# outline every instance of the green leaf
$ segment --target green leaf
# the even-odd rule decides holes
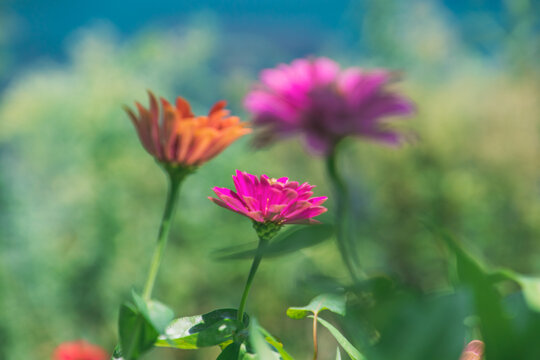
[[[240,358],[239,356],[241,348],[241,344],[232,342],[220,353],[216,360],[237,360]]]
[[[516,354],[513,345],[517,340],[513,331],[508,312],[503,304],[502,297],[492,281],[491,276],[482,264],[465,250],[453,237],[444,232],[438,232],[446,243],[449,249],[454,253],[456,261],[456,270],[458,278],[458,284],[467,287],[472,291],[475,307],[475,311],[480,319],[480,327],[486,346],[486,358],[492,360],[513,358]]]
[[[416,289],[410,289],[397,282],[395,290],[390,296],[373,301],[373,297],[367,295],[364,300],[348,303],[347,317],[343,319],[343,328],[349,339],[369,360],[385,360],[389,359],[410,360],[426,359],[449,360],[458,360],[464,345],[464,339],[470,331],[469,327],[464,324],[464,319],[471,315],[473,308],[471,292],[461,287],[456,293],[433,295],[423,295]]]
[[[136,359],[152,347],[159,334],[151,323],[140,313],[136,307],[129,303],[125,303],[120,307],[119,326],[119,335],[123,358],[126,360]]]
[[[341,354],[339,348],[337,348],[336,351],[336,360],[341,360]]]
[[[338,329],[337,329],[331,324],[322,318],[318,317],[317,319],[319,323],[320,323],[327,328],[341,346],[353,360],[365,360],[365,357],[345,338]],[[309,317],[314,317],[310,315]]]
[[[264,338],[261,333],[260,328],[256,319],[252,319],[249,333],[249,337],[251,345],[252,345],[258,360],[279,360],[280,358],[279,354],[271,350],[268,343]]]
[[[454,253],[456,261],[455,263],[458,277],[458,284],[468,288],[472,291],[475,305],[475,312],[479,319],[479,326],[483,339],[486,344],[486,358],[493,360],[503,360],[511,358],[522,359],[535,359],[540,357],[540,344],[536,341],[540,327],[540,280],[520,275],[505,269],[494,271],[488,268],[470,253],[456,240],[451,236],[443,231],[431,228],[446,242],[449,249]],[[511,280],[520,285],[522,292],[514,293],[504,299],[496,287],[496,283],[505,280]]]
[[[248,327],[249,323],[249,316],[244,315],[244,324],[238,323],[236,319],[237,315],[237,310],[233,309],[218,309],[206,314],[179,318],[173,321],[166,329],[164,335],[160,336],[155,345],[161,347],[171,347],[181,349],[195,349],[222,344],[233,340],[234,334]],[[229,344],[226,348],[230,348]]]
[[[524,296],[523,292],[515,292],[506,298],[505,302],[513,319],[514,330],[517,334],[516,337],[518,340],[513,346],[516,355],[514,359],[540,359],[540,344],[538,341],[538,334],[540,334],[540,313],[531,309],[531,308]]]
[[[265,329],[259,325],[259,329],[264,336],[266,341],[275,348],[275,350],[279,353],[283,360],[294,360],[294,358],[284,350],[283,344],[280,342],[274,337]]]
[[[298,250],[316,245],[330,238],[334,233],[334,226],[327,224],[318,224],[320,225],[301,226],[293,227],[277,235],[266,248],[263,253],[264,257],[267,258],[282,256]],[[252,259],[256,252],[256,242],[242,245],[225,248],[215,251],[213,256],[218,260]]]
[[[245,343],[231,343],[223,349],[223,350],[216,360],[259,360],[255,354],[248,353]]]
[[[540,312],[540,279],[538,278],[522,276],[518,276],[516,279],[521,286],[523,291],[524,296],[530,308],[536,311]]]
[[[284,350],[283,344],[279,342],[275,339],[271,337],[266,336],[265,339],[268,343],[274,347],[279,354],[283,360],[294,360],[294,358]]]
[[[173,311],[160,302],[153,300],[146,301],[133,290],[132,295],[134,304],[128,303],[123,304],[120,309],[119,326],[120,347],[115,352],[118,356],[115,358],[129,360],[136,359],[151,348],[160,334],[163,334],[167,325],[174,317]]]
[[[521,275],[510,270],[506,269],[501,269],[490,274],[491,280],[495,283],[500,282],[498,281],[508,280],[516,282],[521,288],[526,301],[528,305],[531,309],[535,311],[540,312],[540,278]]]
[[[322,294],[314,298],[307,306],[301,307],[291,307],[287,309],[287,316],[293,319],[301,319],[306,317],[310,313],[317,314],[324,310],[328,310],[334,313],[344,316],[345,314],[345,304],[346,300],[344,295],[340,294]]]
[[[145,317],[147,321],[153,325],[155,330],[160,334],[164,334],[165,329],[168,325],[174,318],[174,312],[169,308],[165,305],[155,300],[150,300],[146,301],[141,297],[134,291],[132,293],[133,300],[135,305],[141,314]]]

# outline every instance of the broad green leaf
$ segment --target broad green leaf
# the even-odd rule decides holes
[[[211,253],[212,258],[216,260],[225,260],[248,259],[252,259],[256,252],[258,245],[258,241],[251,241],[246,243],[229,246],[213,250]]]
[[[388,297],[375,300],[368,296],[366,301],[349,302],[347,310],[347,317],[342,320],[343,328],[349,339],[369,360],[385,360],[389,359],[410,360],[428,359],[445,360],[457,360],[464,346],[464,339],[470,331],[469,327],[464,324],[464,319],[471,315],[473,308],[471,292],[466,289],[459,289],[459,293],[424,296],[415,289],[410,289],[396,283],[395,291]]]
[[[516,282],[521,288],[526,301],[529,307],[533,310],[540,312],[540,278],[521,275],[510,270],[506,269],[500,269],[490,274],[490,277],[493,282],[496,283],[500,281],[507,280]]]
[[[136,359],[151,348],[159,335],[163,333],[167,324],[172,320],[174,316],[172,311],[168,307],[157,301],[152,300],[146,301],[133,291],[132,294],[134,304],[127,303],[123,304],[120,310],[119,326],[120,348],[114,354],[121,354],[119,358],[127,360]]]
[[[514,345],[515,352],[516,354],[515,359],[540,359],[540,343],[538,340],[538,334],[540,334],[540,312],[532,310],[525,297],[523,292],[515,292],[506,298],[505,301],[513,320],[514,330],[517,334],[518,341]]]
[[[136,359],[152,347],[159,334],[151,323],[147,320],[145,316],[139,312],[137,308],[131,304],[125,303],[120,307],[119,326],[119,335],[123,358],[126,360],[131,360]]]
[[[521,359],[535,359],[540,357],[540,344],[536,341],[540,328],[540,316],[538,312],[540,308],[540,280],[530,277],[523,276],[506,269],[495,271],[490,270],[470,253],[464,249],[462,245],[448,234],[435,229],[447,244],[448,248],[454,253],[456,260],[456,268],[459,280],[457,284],[468,286],[472,291],[475,302],[475,312],[479,319],[479,326],[483,339],[486,344],[486,358],[493,360],[505,360],[510,358]],[[522,292],[513,293],[504,300],[495,284],[502,280],[511,280],[520,285]]]
[[[456,261],[456,268],[458,279],[458,284],[469,288],[472,292],[475,305],[475,310],[480,319],[480,327],[486,346],[486,358],[493,360],[503,360],[511,358],[516,355],[513,345],[517,339],[515,337],[510,320],[510,316],[503,305],[502,297],[493,283],[490,275],[483,265],[475,258],[471,255],[452,237],[448,233],[439,232],[449,249],[454,253]]]
[[[271,243],[264,256],[272,257],[273,256],[279,256],[318,244],[330,238],[334,235],[334,226],[329,224],[316,224],[318,225],[302,226],[289,229],[277,235],[275,239]]]
[[[341,354],[339,348],[337,348],[336,353],[336,360],[341,360]]]
[[[175,321],[171,325],[166,331],[166,335],[158,339],[155,346],[168,347],[172,347],[180,349],[197,349],[203,347],[218,345],[226,342],[230,342],[233,338],[234,333],[238,328],[235,320],[225,319],[215,322],[201,330],[197,330],[196,327],[200,320],[197,316],[194,318],[182,318]]]
[[[327,328],[341,346],[353,360],[365,360],[365,358],[346,338],[342,335],[340,331],[331,324],[322,318],[318,317],[317,319],[319,323],[320,323]],[[314,317],[310,315],[309,317]]]
[[[135,305],[141,314],[153,325],[155,329],[159,334],[163,334],[166,328],[174,318],[174,312],[169,308],[165,305],[156,300],[152,300],[146,301],[141,297],[134,291],[132,293],[133,300]]]
[[[240,356],[241,344],[237,343],[231,343],[226,347],[225,347],[216,360],[239,360]]]
[[[258,323],[256,319],[252,319],[249,333],[249,337],[251,345],[252,345],[258,360],[279,360],[280,358],[279,353],[275,352],[270,349],[269,345],[261,333]]]
[[[287,309],[287,316],[293,319],[301,319],[306,317],[310,313],[317,314],[324,310],[328,310],[337,314],[344,316],[345,314],[345,304],[346,300],[344,295],[340,294],[322,294],[314,298],[307,306],[301,307],[291,307]]]
[[[521,286],[523,291],[524,296],[530,308],[536,311],[540,312],[540,280],[539,278],[520,276],[516,278],[518,282]]]
[[[300,226],[291,228],[277,235],[266,248],[263,253],[264,257],[268,258],[281,256],[305,248],[318,244],[330,238],[334,233],[334,226],[327,224],[318,224],[320,225]],[[257,243],[251,243],[243,245],[230,247],[218,250],[214,253],[214,257],[219,260],[252,259],[256,252]]]
[[[246,313],[244,317],[244,324],[239,324],[236,319],[237,314],[237,310],[233,309],[219,309],[206,314],[179,318],[173,321],[165,330],[165,334],[159,337],[155,345],[161,347],[172,347],[180,349],[197,349],[203,347],[218,345],[232,341],[235,333],[241,331],[249,325],[249,318]]]

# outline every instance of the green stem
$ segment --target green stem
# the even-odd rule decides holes
[[[314,313],[313,320],[313,337],[314,349],[313,360],[317,360],[318,354],[318,346],[317,335],[318,315],[318,311]]]
[[[331,180],[334,187],[339,196],[338,200],[341,201],[341,198],[346,196],[348,192],[347,187],[337,168],[337,144],[328,155],[326,160],[326,168]]]
[[[255,275],[263,256],[264,250],[270,240],[259,238],[259,243],[246,283],[241,300],[238,312],[237,320],[242,323],[243,321],[243,316],[245,308],[248,295]]]
[[[348,249],[346,236],[347,236],[345,227],[347,222],[348,210],[349,192],[346,184],[339,172],[337,166],[337,153],[336,149],[339,144],[336,144],[326,158],[326,169],[332,184],[336,198],[336,213],[337,235],[337,245],[349,273],[355,283],[358,279],[356,272],[349,253],[352,249]]]
[[[176,207],[176,201],[183,177],[174,176],[172,173],[168,173],[169,177],[169,184],[167,198],[165,208],[162,219],[158,235],[157,244],[154,251],[150,268],[143,293],[143,298],[146,300],[151,300],[152,292],[162,258],[164,253],[170,229],[171,221],[173,215]]]

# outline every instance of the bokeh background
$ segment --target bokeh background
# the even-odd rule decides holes
[[[403,81],[397,86],[417,103],[418,114],[401,125],[415,131],[417,139],[399,150],[367,142],[350,141],[344,150],[341,165],[352,187],[359,211],[361,258],[367,273],[390,273],[425,292],[444,290],[448,283],[441,246],[423,226],[425,219],[447,228],[491,265],[506,266],[525,274],[540,274],[540,71],[539,3],[531,0],[411,1],[386,0],[158,1],[72,1],[4,0],[0,2],[0,359],[46,359],[59,342],[83,338],[111,350],[116,341],[117,308],[134,287],[140,291],[147,271],[165,197],[166,179],[151,157],[144,152],[122,107],[136,100],[146,103],[146,88],[170,99],[180,94],[190,100],[197,113],[205,112],[218,99],[227,99],[233,112],[248,120],[241,101],[261,69],[304,56],[329,56],[345,66],[388,67],[403,72]],[[214,249],[254,241],[250,221],[213,205],[207,199],[213,186],[230,186],[234,169],[302,180],[318,185],[316,195],[330,194],[321,159],[309,156],[297,138],[255,152],[246,137],[185,181],[169,247],[156,287],[156,297],[174,308],[177,315],[194,315],[222,307],[236,307],[249,266],[247,261],[221,262],[211,258]],[[330,241],[281,258],[264,261],[251,295],[248,309],[299,358],[310,356],[310,323],[285,318],[286,307],[305,304],[312,296],[309,277],[316,274],[347,278],[334,244]],[[159,350],[146,355],[147,359],[209,359],[217,353],[216,348],[197,352]],[[335,355],[335,342],[322,338],[322,359]]]

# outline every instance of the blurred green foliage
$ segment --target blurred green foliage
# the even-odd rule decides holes
[[[132,287],[141,290],[154,244],[166,190],[166,177],[142,148],[121,105],[139,101],[146,103],[146,88],[169,99],[180,94],[191,101],[197,113],[203,113],[217,100],[227,98],[234,113],[242,114],[241,99],[262,67],[290,59],[278,45],[263,48],[256,37],[223,40],[218,19],[204,15],[177,29],[149,29],[130,39],[121,39],[107,24],[83,29],[68,43],[68,63],[41,63],[28,68],[9,83],[0,98],[0,359],[45,359],[59,342],[83,337],[110,349],[115,345],[118,304],[128,299]],[[418,103],[419,114],[403,126],[418,134],[404,149],[393,149],[359,141],[349,141],[340,165],[354,191],[360,237],[361,260],[367,273],[393,273],[406,284],[431,293],[451,287],[447,274],[447,251],[422,224],[424,220],[449,229],[493,265],[505,266],[525,274],[540,274],[540,120],[538,46],[534,41],[534,11],[523,1],[525,9],[511,5],[513,31],[496,39],[501,49],[490,56],[473,51],[442,9],[431,2],[414,2],[404,13],[392,1],[363,15],[351,8],[351,16],[370,16],[364,23],[373,33],[371,53],[337,47],[330,41],[321,43],[321,54],[338,59],[345,65],[390,66],[403,70],[406,79],[398,86]],[[320,158],[310,158],[296,139],[256,152],[245,138],[185,180],[169,246],[156,287],[155,297],[170,305],[180,317],[236,306],[250,264],[243,261],[216,262],[209,254],[216,249],[256,240],[249,221],[207,202],[212,186],[229,186],[235,169],[302,180],[318,185],[316,195],[330,194]],[[310,328],[285,317],[288,306],[307,303],[313,295],[311,275],[347,277],[333,242],[325,242],[297,253],[264,261],[252,292],[248,310],[294,354],[310,354]],[[206,359],[217,354],[216,349],[182,353],[158,348],[146,358]],[[458,301],[436,298],[448,306],[443,314],[435,307],[433,318],[458,311],[467,294],[457,293]],[[334,358],[336,342],[329,336],[320,339],[321,359]],[[458,340],[465,324],[453,323],[444,329]],[[414,311],[400,318],[406,323],[415,321]],[[422,303],[414,302],[416,311],[426,311]],[[399,305],[411,299],[398,298]]]

